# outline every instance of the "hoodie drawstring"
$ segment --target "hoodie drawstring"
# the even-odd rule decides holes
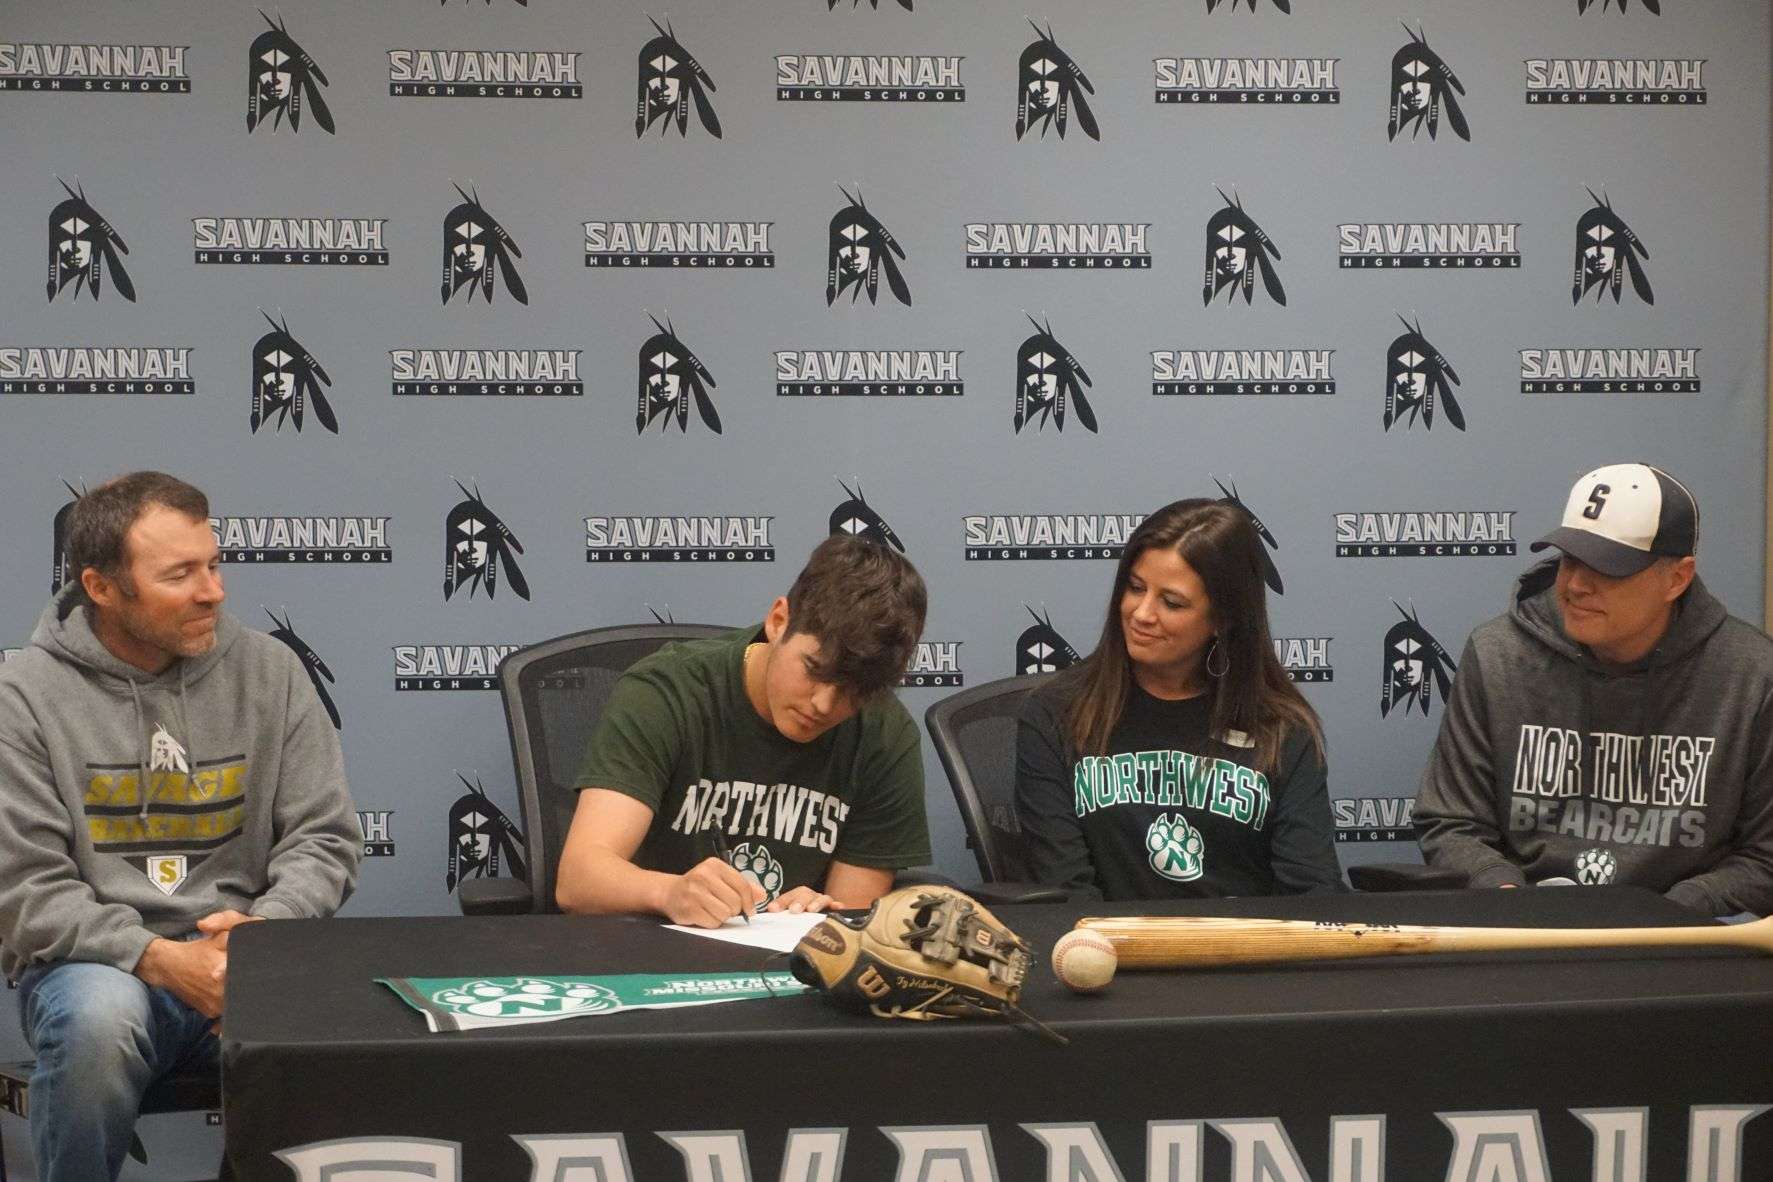
[[[137,681],[132,678],[125,678],[130,687],[135,712],[138,741],[139,816],[145,819],[148,814],[151,795],[151,778],[149,746],[152,741],[145,738],[146,722]],[[185,757],[187,765],[193,765],[195,745],[187,702],[186,669],[182,661],[179,668],[178,707],[178,723],[185,740]]]
[[[1595,752],[1591,737],[1590,723],[1592,695],[1592,682],[1599,675],[1589,669],[1579,670],[1577,733],[1579,737],[1581,778],[1577,786],[1577,795],[1582,795],[1584,786],[1596,783],[1594,766]]]
[[[139,816],[145,819],[148,814],[150,787],[147,746],[149,741],[145,738],[145,718],[136,681],[132,678],[125,678],[130,687],[134,706],[138,751]]]
[[[1638,715],[1632,732],[1639,737],[1637,756],[1637,790],[1642,799],[1649,799],[1651,766],[1650,753],[1651,739],[1648,733],[1655,712],[1657,683],[1656,678],[1658,664],[1663,655],[1663,648],[1660,643],[1651,651],[1640,694]]]
[[[139,817],[146,819],[152,793],[151,776],[151,738],[146,738],[146,721],[138,684],[134,678],[124,678],[130,687],[135,714],[138,741]],[[185,663],[180,661],[177,712],[177,722],[184,739],[185,762],[189,766],[195,766],[195,742],[188,709],[188,692]]]
[[[1621,674],[1616,677],[1640,677],[1636,715],[1627,734],[1627,741],[1635,740],[1630,778],[1624,790],[1634,798],[1647,799],[1651,772],[1651,737],[1649,730],[1654,721],[1658,703],[1656,675],[1664,657],[1663,646],[1659,645],[1649,655],[1646,666],[1639,674]],[[1595,767],[1596,745],[1591,741],[1592,689],[1595,682],[1610,677],[1607,673],[1591,667],[1583,670],[1580,678],[1577,730],[1583,736],[1581,766],[1582,786],[1598,786]]]
[[[187,662],[181,660],[179,664],[179,698],[178,703],[179,721],[184,739],[186,752],[186,760],[188,767],[195,769],[197,762],[197,748],[193,728],[187,706],[187,687],[186,680]]]

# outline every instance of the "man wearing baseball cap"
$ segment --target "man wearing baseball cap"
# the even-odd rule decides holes
[[[1431,866],[1463,873],[1473,887],[1516,886],[1549,880],[1642,885],[1708,914],[1773,913],[1773,639],[1729,614],[1695,574],[1700,512],[1691,491],[1668,473],[1639,462],[1596,468],[1576,481],[1559,526],[1530,547],[1558,551],[1519,577],[1509,611],[1472,631],[1414,807],[1420,845]]]

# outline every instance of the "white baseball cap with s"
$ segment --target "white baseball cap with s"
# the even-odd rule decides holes
[[[1577,480],[1570,494],[1560,526],[1530,545],[1534,552],[1553,546],[1602,574],[1617,578],[1637,574],[1661,556],[1682,557],[1695,554],[1698,537],[1698,506],[1690,490],[1664,471],[1643,463],[1624,463],[1597,468]]]

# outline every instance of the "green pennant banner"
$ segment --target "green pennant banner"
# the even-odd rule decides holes
[[[809,991],[787,972],[757,973],[640,974],[588,977],[377,978],[411,1007],[423,1014],[432,1033],[545,1022],[638,1009],[671,1008],[752,999],[789,996]]]

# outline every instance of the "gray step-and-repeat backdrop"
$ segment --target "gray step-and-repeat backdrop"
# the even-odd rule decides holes
[[[1758,612],[1762,566],[1769,176],[1769,9],[1763,0],[1052,0],[682,0],[670,5],[504,0],[189,4],[92,2],[8,6],[0,30],[0,502],[11,561],[0,574],[0,635],[22,645],[59,571],[56,515],[83,487],[136,466],[182,473],[211,493],[234,611],[310,653],[337,714],[369,854],[349,914],[446,914],[450,807],[473,790],[519,820],[493,666],[510,648],[583,627],[652,620],[754,621],[828,529],[864,530],[902,547],[929,579],[933,611],[902,697],[915,714],[957,687],[1071,660],[1094,645],[1119,544],[1144,512],[1179,496],[1235,497],[1269,537],[1276,644],[1325,721],[1346,860],[1409,857],[1409,803],[1465,633],[1496,611],[1577,474],[1604,461],[1651,458],[1692,484],[1705,511],[1704,575],[1738,613]],[[973,865],[934,757],[926,761],[938,866],[964,878]]]

